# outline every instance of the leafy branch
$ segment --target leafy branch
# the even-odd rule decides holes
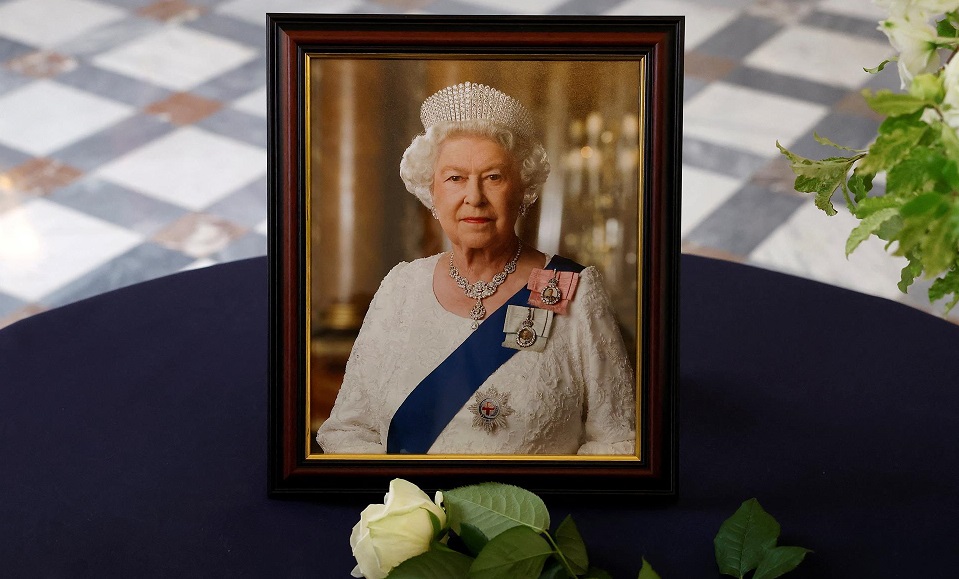
[[[572,518],[568,515],[553,532],[549,532],[550,518],[546,506],[537,495],[518,487],[496,483],[484,483],[459,488],[443,493],[443,502],[448,518],[449,534],[432,543],[428,551],[405,560],[388,573],[389,579],[612,579],[608,572],[591,565],[585,544]],[[721,573],[743,578],[746,573],[755,570],[754,579],[773,579],[795,568],[809,551],[803,548],[776,546],[780,528],[778,523],[759,506],[755,499],[749,499],[722,525],[715,539],[716,559]],[[637,579],[661,579],[653,568],[644,558]]]

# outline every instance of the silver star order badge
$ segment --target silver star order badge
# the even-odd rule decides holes
[[[507,417],[513,413],[513,409],[508,405],[509,393],[500,394],[493,386],[483,391],[477,391],[474,395],[474,402],[466,408],[473,414],[473,426],[482,428],[488,433],[495,432],[497,428],[507,428]]]

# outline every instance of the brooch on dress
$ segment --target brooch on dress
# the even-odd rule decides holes
[[[530,275],[527,286],[530,291],[529,304],[535,307],[546,309],[561,315],[566,314],[568,304],[574,295],[578,284],[579,277],[578,273],[555,270],[533,269]]]
[[[508,426],[507,417],[513,413],[513,409],[508,405],[509,393],[500,394],[492,385],[484,391],[477,391],[474,395],[474,402],[467,407],[468,411],[473,414],[472,426],[484,429],[488,433],[493,433],[499,428],[504,428]]]
[[[517,305],[508,305],[503,329],[505,336],[501,346],[517,350],[528,350],[536,352],[542,352],[547,344],[554,314],[549,310]]]

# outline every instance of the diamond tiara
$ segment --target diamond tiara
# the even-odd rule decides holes
[[[426,129],[439,122],[450,121],[462,121],[483,119],[505,127],[528,139],[534,140],[534,127],[531,114],[521,103],[512,97],[487,85],[465,82],[439,90],[425,100],[421,108],[421,121]]]

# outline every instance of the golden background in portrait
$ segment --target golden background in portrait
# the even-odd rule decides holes
[[[446,240],[439,226],[419,200],[407,192],[399,175],[399,161],[413,137],[423,131],[418,109],[425,98],[443,87],[466,81],[486,84],[513,96],[531,110],[553,169],[538,201],[517,225],[524,241],[549,254],[558,253],[601,270],[635,369],[638,316],[638,267],[641,260],[640,199],[642,156],[642,60],[514,60],[488,56],[461,60],[442,58],[362,58],[310,54],[307,59],[307,178],[311,243],[308,250],[310,359],[308,423],[313,434],[328,416],[343,377],[345,364],[366,309],[383,276],[397,263],[431,255],[446,249]],[[313,453],[320,450],[309,435]]]

